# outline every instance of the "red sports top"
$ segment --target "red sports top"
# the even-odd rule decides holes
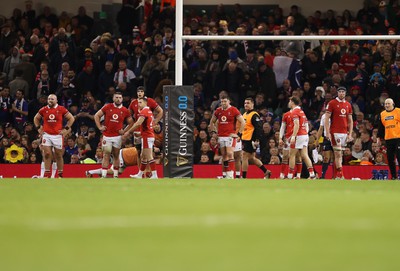
[[[241,114],[237,108],[233,106],[231,106],[225,110],[220,107],[215,110],[214,114],[216,117],[218,121],[218,136],[225,137],[230,136],[230,134],[235,134],[236,132],[236,122],[237,116],[240,116]]]
[[[43,120],[43,131],[48,134],[53,135],[58,135],[62,129],[63,127],[63,117],[69,112],[66,108],[62,106],[57,104],[52,108],[48,106],[45,106],[40,109],[38,113],[42,116]]]
[[[327,106],[326,111],[331,113],[331,119],[330,132],[331,134],[336,133],[347,133],[349,129],[348,128],[348,115],[352,115],[352,107],[350,103],[346,101],[345,100],[341,101],[337,98],[330,101]]]
[[[139,109],[138,104],[138,99],[135,99],[130,103],[129,108],[133,114],[134,119],[137,120],[138,116]],[[148,107],[153,111],[159,106],[157,102],[153,99],[151,98],[147,98],[147,107]]]
[[[286,123],[285,139],[286,138],[292,137],[291,136],[293,132],[293,128],[294,124],[292,120],[292,118],[291,111],[289,111],[285,113],[284,114],[282,119],[282,123]]]
[[[117,107],[114,103],[110,103],[105,105],[101,108],[101,110],[104,114],[104,125],[106,129],[107,130],[103,131],[103,135],[109,137],[120,136],[119,132],[122,128],[123,130],[124,121],[128,118],[130,117],[130,113],[128,109],[125,107],[121,105]]]
[[[143,109],[139,111],[138,116],[138,118],[142,117],[146,118],[145,119],[141,125],[140,128],[142,138],[143,137],[154,137],[153,123],[154,117],[152,112],[150,108],[148,107],[144,107]]]
[[[299,129],[297,135],[297,136],[304,135],[308,135],[307,126],[306,126],[308,121],[306,116],[303,110],[298,106],[291,111],[291,114],[293,126],[294,128],[294,120],[298,119],[299,121]],[[293,129],[292,127],[292,131],[293,133]]]

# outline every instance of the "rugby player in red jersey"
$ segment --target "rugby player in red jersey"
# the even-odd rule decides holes
[[[71,127],[75,120],[71,113],[64,107],[58,104],[57,96],[53,94],[48,96],[48,105],[41,108],[34,118],[34,125],[42,136],[42,148],[44,156],[45,169],[44,178],[51,178],[50,168],[53,158],[53,147],[54,149],[54,154],[58,170],[58,175],[61,179],[63,176],[63,172],[64,162],[63,158],[64,150],[63,137],[70,133]],[[68,121],[64,127],[64,120]],[[41,126],[41,121],[43,122],[43,126]]]
[[[113,157],[113,168],[114,178],[118,178],[119,165],[120,163],[119,158],[119,154],[122,144],[122,135],[132,126],[133,122],[132,118],[128,109],[122,105],[122,93],[116,92],[113,96],[113,102],[105,105],[95,114],[94,118],[97,128],[103,133],[102,146],[103,151],[102,170],[102,178],[106,178],[110,160],[111,153]],[[104,121],[102,125],[100,120],[104,115]],[[124,129],[125,120],[129,125]]]

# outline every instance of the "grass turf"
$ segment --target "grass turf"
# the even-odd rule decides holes
[[[400,182],[380,181],[331,181],[243,180],[185,179],[137,180],[64,179],[60,180],[20,179],[1,179],[0,184],[0,269],[6,271],[23,270],[35,271],[110,270],[165,271],[308,270],[352,270],[400,270],[400,264],[398,260],[400,237]]]

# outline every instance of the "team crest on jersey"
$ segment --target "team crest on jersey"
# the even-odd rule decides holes
[[[337,141],[335,142],[340,143],[340,139],[339,138],[335,140]]]
[[[43,139],[42,142],[43,144],[46,143],[46,139]]]
[[[106,141],[104,139],[102,143],[104,145],[106,145]]]
[[[112,117],[115,121],[116,120],[118,119],[118,114],[113,114]]]
[[[341,114],[346,114],[346,109],[342,108],[341,110]]]
[[[226,116],[222,116],[221,119],[223,122],[226,122],[227,120]]]

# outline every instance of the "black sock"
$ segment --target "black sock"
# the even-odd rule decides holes
[[[322,166],[322,177],[325,177],[325,175],[329,166],[329,163],[323,163]]]
[[[265,173],[267,172],[267,169],[263,166],[265,165],[261,165],[259,168]]]
[[[245,178],[247,177],[247,171],[242,171],[242,177]]]

